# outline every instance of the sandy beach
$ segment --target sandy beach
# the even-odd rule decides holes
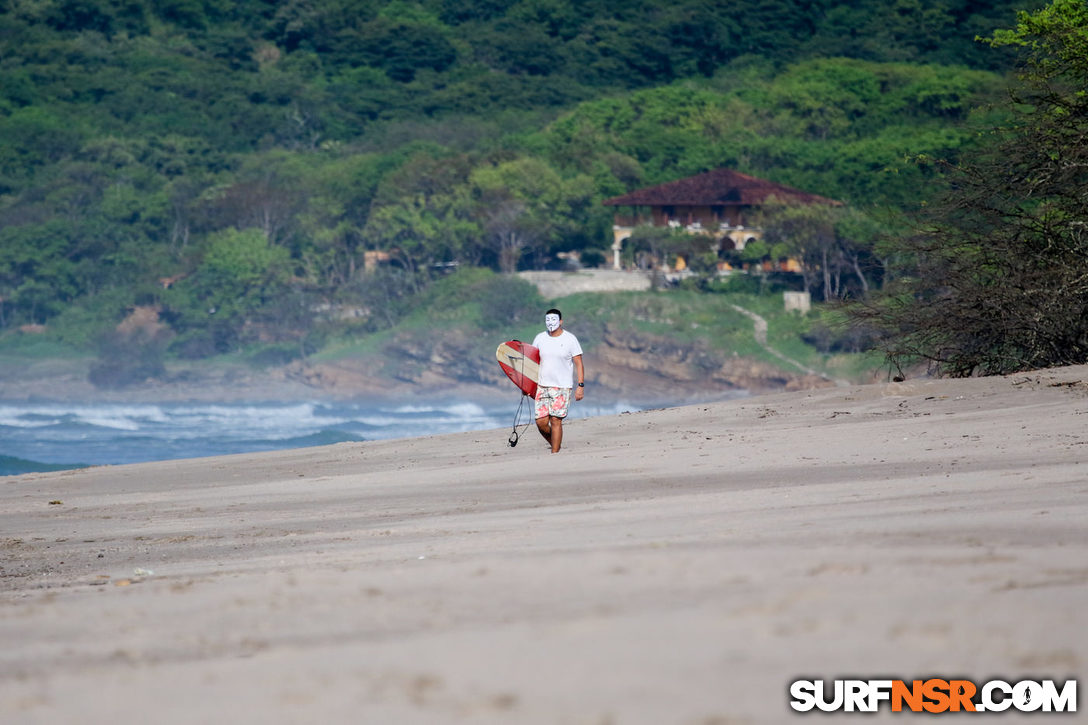
[[[552,456],[531,428],[512,449],[505,430],[0,478],[0,723],[670,723],[718,725],[805,719],[789,708],[789,683],[800,678],[1081,679],[1088,659],[1088,367],[1071,367],[1000,378],[910,381],[781,394],[573,421],[567,426],[564,451]],[[911,720],[910,714],[806,716],[819,722]],[[1004,714],[1000,722],[1072,722],[1070,716]]]

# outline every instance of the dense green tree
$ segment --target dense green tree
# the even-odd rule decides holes
[[[437,157],[427,153],[418,153],[387,176],[377,191],[366,226],[361,232],[369,248],[392,251],[401,265],[413,275],[446,264],[479,261],[478,241],[482,230],[475,216],[475,205],[466,182],[470,167],[469,160],[463,156],[442,155]]]
[[[717,255],[711,251],[712,246],[706,237],[692,235],[685,232],[665,227],[643,225],[636,228],[631,236],[624,244],[624,253],[636,267],[654,273],[652,281],[655,286],[662,285],[664,270],[677,266],[678,258],[682,258],[690,270],[701,272],[710,272],[708,261],[711,256],[716,263]]]
[[[175,346],[182,354],[196,356],[234,351],[241,342],[259,339],[262,331],[256,324],[262,309],[289,292],[289,255],[286,249],[271,244],[261,229],[228,229],[211,235],[201,262],[191,274],[167,290],[163,297],[166,308],[164,316],[179,333]]]
[[[979,2],[975,0],[947,0],[943,2],[927,2],[923,0],[895,0],[890,3],[827,3],[823,15],[816,20],[812,33],[799,48],[799,53],[806,56],[839,56],[878,61],[953,64],[961,64],[993,69],[1005,66],[1010,61],[1007,54],[986,53],[972,40],[977,36],[1008,24],[1023,4],[1015,1],[997,2]]]
[[[77,328],[107,330],[133,306],[166,303],[165,319],[181,333],[175,349],[215,351],[256,339],[284,339],[301,349],[309,344],[296,334],[313,309],[335,303],[386,315],[365,325],[388,324],[410,304],[406,296],[451,263],[509,268],[553,264],[559,251],[599,248],[610,235],[611,216],[601,199],[719,166],[729,166],[855,204],[913,206],[942,170],[905,163],[914,154],[953,159],[976,143],[965,125],[988,99],[998,75],[969,68],[1000,68],[999,53],[980,54],[973,35],[1009,23],[1008,4],[955,0],[901,0],[886,21],[887,3],[779,0],[725,4],[701,0],[632,0],[409,1],[361,0],[43,0],[0,4],[0,326],[44,322],[71,341]],[[264,283],[246,293],[245,309],[209,317],[207,301],[214,268],[206,254],[234,229],[258,229],[274,254]],[[363,275],[363,253],[397,250],[403,265]],[[201,336],[204,322],[219,331]]]
[[[765,243],[771,245],[777,258],[790,257],[800,262],[804,291],[818,294],[818,298],[827,301],[866,294],[883,276],[883,270],[874,250],[881,230],[872,218],[856,209],[818,205],[799,206],[775,202],[764,208]]]
[[[38,169],[51,164],[60,162],[69,157],[82,145],[86,133],[79,124],[48,108],[37,106],[28,106],[12,110],[10,114],[0,117],[0,138],[4,139],[0,147],[0,178],[9,178],[10,190],[23,185],[18,183],[35,174]]]
[[[595,168],[602,188],[616,183],[602,174],[601,156],[634,159],[635,165],[627,164],[625,190],[644,183],[659,183],[720,166],[728,166],[848,202],[916,204],[925,190],[924,170],[908,161],[916,153],[951,158],[974,140],[974,133],[963,125],[975,107],[997,97],[1000,87],[996,75],[973,71],[835,59],[811,61],[790,66],[781,73],[723,93],[706,86],[684,83],[581,104],[571,113],[552,123],[539,139],[540,149],[558,164],[588,171]]]
[[[298,242],[292,253],[297,260],[297,272],[313,290],[331,290],[348,283],[357,275],[365,239],[364,230],[369,219],[373,199],[385,166],[389,162],[378,156],[357,154],[316,159],[311,155],[303,156],[309,163],[300,178],[311,191],[305,207],[296,218],[299,234]]]
[[[507,272],[515,271],[526,252],[538,263],[557,245],[563,247],[563,241],[577,226],[581,213],[591,200],[593,191],[590,179],[583,175],[564,178],[546,163],[534,158],[520,158],[509,161],[475,168],[470,177],[490,247],[497,257],[499,268]]]
[[[951,187],[915,232],[899,246],[904,259],[911,262],[898,279],[865,307],[854,308],[857,319],[882,331],[880,346],[892,364],[901,365],[920,359],[951,375],[1000,374],[1027,369],[1088,361],[1088,238],[1084,225],[1088,207],[1083,191],[1088,185],[1088,8],[1082,0],[1057,0],[1035,13],[1019,13],[1015,28],[993,34],[992,45],[1020,49],[1024,63],[1019,85],[1014,89],[1013,123],[994,131],[991,144],[951,168]]]

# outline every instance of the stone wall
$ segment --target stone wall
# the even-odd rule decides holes
[[[547,299],[554,299],[580,292],[642,291],[651,289],[651,281],[648,275],[639,271],[630,271],[599,269],[587,270],[572,272],[544,271],[527,271],[516,273],[519,277],[536,286],[542,296]]]

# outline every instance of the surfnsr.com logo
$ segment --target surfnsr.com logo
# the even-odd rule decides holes
[[[1068,680],[1060,686],[1053,680],[1024,680],[1014,683],[998,680],[991,680],[980,685],[968,680],[930,678],[925,680],[880,679],[797,680],[790,685],[790,706],[797,711],[849,712],[872,713],[887,705],[892,712],[920,712],[935,713],[958,712],[1001,712],[1011,710],[1023,712],[1077,712],[1077,680]]]

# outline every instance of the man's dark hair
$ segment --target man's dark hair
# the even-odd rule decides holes
[[[560,320],[562,320],[562,316],[561,311],[555,308],[553,308],[546,311],[545,315],[551,314],[555,314],[559,316]]]

